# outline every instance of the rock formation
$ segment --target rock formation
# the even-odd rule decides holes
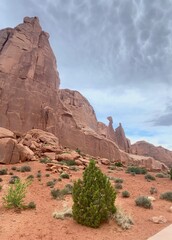
[[[65,171],[69,172],[69,167],[65,166],[59,164],[60,161],[75,161],[75,163],[79,168],[83,169],[89,164],[89,160],[94,157],[93,156],[69,149],[70,148],[64,148],[59,145],[59,140],[56,136],[51,133],[38,129],[33,129],[29,131],[25,134],[19,137],[12,132],[4,128],[0,128],[0,163],[7,164],[13,164],[26,161],[41,160],[47,161],[47,169],[54,172],[61,172]],[[151,171],[167,171],[168,169],[165,164],[155,160],[153,158],[133,155],[132,154],[128,155],[123,152],[119,150],[119,152],[123,157],[121,162],[125,165],[133,165],[137,166],[144,167]],[[94,158],[98,164],[110,165],[111,161],[106,158],[95,157]]]
[[[172,168],[172,151],[170,151],[162,147],[161,146],[157,147],[152,144],[149,143],[145,141],[139,141],[132,145],[131,146],[131,152],[134,154],[140,155],[153,157],[155,159],[160,161],[168,166],[171,166]]]
[[[130,152],[130,146],[131,148],[130,140],[126,138],[124,130],[120,122],[119,125],[115,130],[116,142],[120,149],[121,149],[128,153]]]
[[[21,132],[28,131],[29,129],[36,128],[51,130],[55,127],[55,120],[52,116],[57,108],[57,91],[60,82],[56,68],[56,61],[48,40],[48,34],[42,31],[37,17],[31,18],[24,18],[24,22],[13,29],[8,28],[0,31],[0,117],[0,125],[9,129]]]
[[[27,132],[32,129],[41,129],[52,133],[59,137],[60,144],[74,149],[78,148],[94,156],[108,157],[111,161],[124,159],[128,156],[122,152],[109,135],[104,136],[99,133],[97,120],[93,109],[87,100],[79,92],[68,90],[59,90],[60,81],[56,67],[56,61],[48,40],[49,35],[42,30],[37,17],[31,18],[25,16],[24,22],[13,29],[9,28],[0,31],[0,126],[11,130],[18,134]]]

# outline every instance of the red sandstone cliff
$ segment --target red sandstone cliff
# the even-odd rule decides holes
[[[40,129],[54,133],[58,137],[61,144],[73,148],[79,148],[83,151],[95,156],[107,157],[111,160],[121,160],[129,157],[125,153],[121,151],[111,136],[113,131],[112,125],[106,128],[106,136],[100,134],[97,120],[93,108],[85,98],[81,94],[76,91],[66,90],[59,90],[60,81],[56,67],[56,61],[48,40],[49,35],[42,30],[37,17],[32,18],[26,17],[23,23],[14,28],[8,28],[0,31],[0,127],[4,127],[13,131],[23,133],[34,128]]]
[[[139,141],[132,145],[131,146],[131,152],[134,154],[140,155],[153,157],[154,159],[158,160],[163,163],[167,165],[172,167],[172,151],[170,151],[162,147],[161,146],[157,147],[152,144],[149,143],[145,141]]]

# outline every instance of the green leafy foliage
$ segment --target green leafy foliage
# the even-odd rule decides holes
[[[101,223],[107,221],[111,214],[115,213],[116,209],[114,202],[116,198],[116,194],[107,176],[102,173],[100,169],[95,166],[95,161],[91,160],[89,166],[85,170],[83,174],[83,180],[80,179],[74,183],[73,192],[73,199],[74,203],[72,208],[73,212],[73,218],[80,224],[95,228],[99,227]]]
[[[24,202],[25,194],[26,196],[26,191],[27,187],[32,183],[29,181],[23,182],[22,183],[20,179],[16,179],[13,185],[10,186],[7,193],[3,198],[3,203],[6,208],[25,208]]]

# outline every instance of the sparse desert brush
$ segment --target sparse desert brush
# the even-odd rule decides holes
[[[153,181],[156,180],[154,176],[148,173],[148,174],[145,175],[145,179],[149,181]]]
[[[125,190],[125,191],[122,192],[122,197],[125,198],[129,198],[130,197],[130,193],[129,192]]]
[[[16,166],[12,166],[11,169],[12,170],[17,170],[17,167]]]
[[[120,183],[116,183],[115,185],[115,189],[119,190],[123,188],[122,184]]]
[[[0,178],[0,182],[4,181],[2,180],[4,179]]]
[[[0,184],[0,192],[2,190],[2,186]]]
[[[60,176],[61,178],[65,179],[69,179],[70,177],[68,173],[63,172]]]
[[[36,204],[33,202],[29,202],[29,203],[26,207],[26,208],[31,209],[35,209],[36,208]]]
[[[164,178],[166,176],[162,173],[157,173],[155,176],[158,178]]]
[[[118,167],[123,167],[123,164],[120,162],[115,162],[115,164],[114,165]]]
[[[34,175],[31,175],[27,176],[27,179],[33,180],[34,179]]]
[[[115,183],[123,183],[124,180],[120,178],[116,178],[115,181]]]
[[[76,164],[75,160],[63,160],[59,162],[60,164],[68,166],[75,166]]]
[[[155,187],[151,187],[150,192],[152,194],[153,194],[157,193],[157,189]]]
[[[47,163],[51,162],[51,160],[47,157],[45,157],[39,160],[41,161],[38,162],[46,164]]]
[[[73,194],[72,193],[74,203],[72,208],[73,212],[73,218],[80,224],[95,228],[99,227],[101,223],[107,221],[111,214],[115,213],[116,209],[114,202],[116,198],[116,194],[109,180],[106,175],[104,175],[98,167],[96,167],[94,160],[91,160],[88,167],[85,170],[83,174],[83,180],[80,179],[74,183]]]
[[[24,205],[24,200],[26,193],[27,187],[32,183],[29,181],[23,182],[19,179],[16,179],[13,185],[12,185],[8,188],[8,192],[7,193],[3,198],[3,205],[7,208],[18,208],[20,209],[25,208],[26,205]]]
[[[136,205],[140,207],[142,207],[148,209],[152,208],[152,204],[150,199],[148,199],[148,197],[143,196],[139,196],[135,201]]]
[[[7,168],[3,168],[1,169],[0,170],[0,175],[7,175],[7,170],[8,172]]]
[[[70,208],[68,208],[62,211],[56,211],[53,213],[53,217],[57,219],[62,219],[63,221],[65,217],[72,217],[72,209]]]
[[[25,165],[21,167],[20,170],[22,172],[30,172],[31,171],[31,167],[27,165]]]
[[[142,174],[146,174],[147,172],[148,171],[144,168],[135,166],[128,166],[128,167],[126,171],[128,173]]]
[[[13,175],[9,181],[9,184],[14,184],[17,179],[21,179],[19,177],[14,175],[14,177]]]
[[[53,188],[56,182],[57,181],[51,180],[53,181],[49,181],[45,184],[51,188]]]
[[[131,228],[134,223],[132,217],[125,213],[121,208],[117,208],[117,209],[116,213],[112,215],[112,217],[122,229],[126,230]]]
[[[162,199],[172,202],[172,192],[170,191],[168,192],[166,192],[160,195],[160,199]]]

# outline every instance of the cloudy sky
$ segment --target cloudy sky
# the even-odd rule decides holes
[[[22,22],[24,16],[38,16],[43,29],[50,33],[50,42],[57,59],[58,70],[60,74],[61,84],[61,88],[65,88],[76,89],[86,96],[94,108],[96,112],[98,120],[108,123],[106,117],[110,115],[114,118],[114,128],[121,122],[127,135],[133,143],[137,140],[146,140],[156,145],[161,145],[172,150],[172,0],[26,0],[0,0],[0,28],[13,27]]]

